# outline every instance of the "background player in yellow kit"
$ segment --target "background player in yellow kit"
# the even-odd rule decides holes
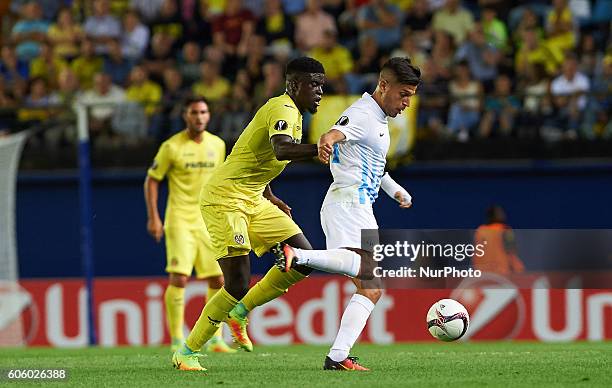
[[[201,192],[201,211],[211,237],[214,255],[223,270],[225,285],[205,306],[197,322],[185,342],[173,355],[173,366],[182,370],[204,370],[199,363],[197,353],[208,339],[214,334],[233,308],[240,303],[241,310],[228,321],[235,339],[241,347],[252,351],[252,345],[242,333],[246,334],[246,312],[281,295],[292,285],[303,279],[311,270],[305,267],[298,266],[285,273],[274,267],[249,291],[250,273],[249,253],[252,249],[259,257],[282,241],[304,249],[313,249],[300,229],[290,216],[290,208],[271,193],[269,183],[281,173],[290,160],[312,158],[317,155],[317,146],[313,144],[301,144],[302,132],[302,114],[306,111],[315,113],[322,97],[325,79],[323,65],[312,58],[301,57],[288,62],[286,70],[286,93],[271,99],[257,111],[253,119],[244,130],[224,164],[215,171]]]
[[[223,285],[223,278],[221,270],[215,259],[209,235],[199,210],[199,193],[202,186],[210,177],[212,172],[225,160],[226,149],[224,140],[206,131],[210,116],[208,105],[204,98],[198,97],[187,100],[184,105],[183,117],[186,123],[186,128],[163,143],[155,157],[153,165],[149,168],[144,188],[148,216],[147,229],[150,235],[159,243],[165,231],[167,258],[166,271],[169,275],[169,284],[165,293],[166,316],[168,329],[172,340],[172,351],[176,350],[183,340],[184,312],[185,306],[184,299],[185,287],[194,267],[198,278],[206,280],[208,284],[208,301]],[[159,183],[166,175],[169,181],[169,195],[163,226],[158,210]],[[226,352],[236,351],[223,343],[220,328],[208,344],[207,351]]]

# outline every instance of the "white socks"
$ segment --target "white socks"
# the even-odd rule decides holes
[[[365,326],[366,322],[375,306],[371,300],[360,294],[354,294],[343,314],[339,330],[336,338],[328,355],[333,361],[340,362],[347,358],[350,350],[360,335]]]
[[[361,262],[361,256],[353,251],[346,249],[312,250],[308,250],[293,248],[297,259],[296,263],[327,272],[347,275],[355,278],[359,273]]]

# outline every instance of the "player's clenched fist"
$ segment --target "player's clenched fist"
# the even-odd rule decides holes
[[[328,143],[321,143],[322,137],[319,141],[318,148],[318,156],[319,160],[325,164],[328,164],[332,153],[332,146]]]

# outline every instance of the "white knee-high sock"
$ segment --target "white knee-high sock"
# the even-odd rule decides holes
[[[305,265],[322,271],[347,275],[355,278],[359,272],[361,264],[361,256],[353,251],[346,249],[312,250],[308,250],[293,248],[297,259],[297,264]]]
[[[343,314],[339,330],[336,338],[328,355],[333,361],[340,362],[347,358],[350,350],[360,335],[365,325],[367,320],[375,306],[373,302],[365,296],[358,294],[354,294]]]

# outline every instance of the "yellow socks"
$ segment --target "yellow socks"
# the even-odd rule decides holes
[[[264,304],[284,294],[290,286],[304,279],[306,276],[293,269],[288,272],[283,272],[273,266],[267,273],[256,285],[252,287],[241,301],[247,312],[252,310],[256,307]]]
[[[220,327],[221,323],[227,319],[229,311],[239,302],[227,292],[225,288],[221,288],[206,304],[201,314],[191,332],[185,342],[189,349],[196,351],[200,350],[205,343],[211,338]]]
[[[169,333],[172,340],[182,340],[183,336],[184,314],[184,299],[185,289],[183,288],[174,286],[169,283],[164,295],[166,311],[166,320]]]
[[[219,289],[208,287],[207,294],[206,303],[208,303],[220,289]],[[222,329],[220,326],[213,336],[213,338],[218,339],[222,339]]]

